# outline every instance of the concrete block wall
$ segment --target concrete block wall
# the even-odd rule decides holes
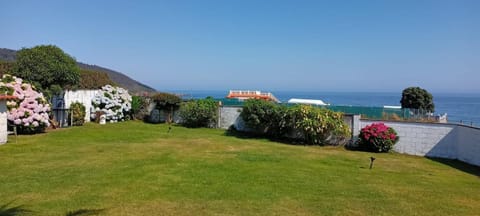
[[[440,124],[410,123],[400,122],[383,122],[388,126],[394,128],[400,138],[398,143],[393,147],[396,152],[414,155],[423,156],[431,154],[447,158],[455,158],[456,153],[455,150],[450,143],[455,141],[455,134],[456,130],[454,125]],[[371,124],[379,122],[380,121],[375,121],[361,120],[360,124],[361,128]],[[437,145],[441,144],[441,146]]]
[[[360,120],[360,127],[362,128],[370,124],[378,122],[383,122],[388,126],[393,128],[397,131],[399,138],[399,142],[393,147],[396,152],[420,156],[437,157],[441,158],[456,159],[475,165],[480,166],[480,129],[461,125],[453,124],[425,123],[399,122],[383,121]]]
[[[466,126],[458,126],[457,150],[457,159],[475,165],[480,166],[480,129]]]

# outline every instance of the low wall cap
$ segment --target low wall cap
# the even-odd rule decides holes
[[[6,100],[17,99],[17,97],[12,95],[0,95],[0,100]]]

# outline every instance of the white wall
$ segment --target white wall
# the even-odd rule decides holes
[[[6,100],[0,100],[0,144],[2,144],[6,143],[8,138],[7,117],[7,113]]]
[[[92,100],[99,90],[79,90],[75,91],[66,91],[64,95],[64,99],[65,107],[66,108],[68,109],[72,103],[76,102],[80,102],[81,103],[85,106],[86,110],[85,120],[86,122],[90,122],[90,113],[92,105]]]

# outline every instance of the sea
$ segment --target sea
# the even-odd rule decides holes
[[[285,91],[272,91],[273,95],[283,102],[287,102],[290,98],[315,99],[319,99],[332,105],[349,105],[353,106],[382,107],[386,105],[393,106],[400,106],[401,93],[377,92],[319,92]],[[480,93],[432,93],[435,106],[435,114],[442,115],[447,114],[449,123],[459,123],[476,127],[480,127]],[[176,90],[171,92],[182,94],[184,98],[198,99],[210,96],[214,98],[224,98],[228,94],[228,90],[215,90],[209,91],[201,90]]]

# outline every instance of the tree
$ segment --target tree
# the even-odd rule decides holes
[[[433,97],[428,91],[419,87],[411,87],[404,89],[402,93],[402,98],[400,102],[402,107],[403,108],[416,109],[429,112],[434,112],[434,108]]]
[[[9,74],[12,69],[14,65],[14,63],[12,62],[7,62],[0,60],[0,77],[4,75],[5,74]]]
[[[17,60],[12,71],[13,74],[35,84],[35,86],[43,91],[46,95],[50,96],[57,93],[56,91],[77,85],[80,79],[79,69],[74,58],[65,53],[59,48],[53,45],[42,45],[31,48],[24,48],[17,52]]]
[[[80,72],[80,80],[78,84],[78,88],[81,89],[98,89],[106,85],[115,85],[115,84],[109,77],[107,73],[103,72],[89,70],[85,70],[81,69]]]

